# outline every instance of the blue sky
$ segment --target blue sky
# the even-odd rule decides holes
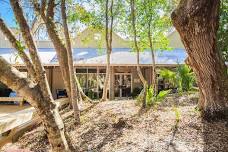
[[[15,27],[16,25],[16,24],[13,13],[11,7],[9,3],[9,0],[0,0],[0,16],[9,27]]]

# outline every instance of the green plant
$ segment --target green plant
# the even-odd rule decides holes
[[[193,85],[195,81],[195,76],[190,67],[186,65],[179,65],[177,68],[177,74],[176,78],[177,76],[178,87],[182,93],[182,91],[190,91],[193,87]]]
[[[88,93],[88,97],[92,98],[90,99],[95,99],[95,95],[93,91],[91,90],[89,90]]]
[[[148,107],[153,106],[155,106],[161,103],[171,91],[172,90],[164,90],[160,91],[157,95],[154,94],[154,90],[152,86],[150,86],[147,90],[147,94],[146,98],[147,104]]]
[[[175,111],[175,115],[176,123],[178,123],[180,121],[181,113],[179,108],[174,106],[173,109],[174,113]]]
[[[176,72],[166,69],[162,69],[160,72],[160,77],[169,82],[173,87],[177,87],[178,88],[178,92],[180,93],[184,91],[189,91],[195,88],[193,87],[195,82],[195,76],[193,72],[189,66],[185,65],[178,65]]]
[[[161,69],[160,72],[160,77],[161,77],[167,81],[172,85],[175,86],[175,85],[177,81],[176,77],[176,73],[173,71],[166,69]]]

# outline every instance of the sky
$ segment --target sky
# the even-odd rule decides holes
[[[16,27],[16,23],[14,17],[11,7],[9,3],[9,0],[0,0],[0,16],[9,27]]]

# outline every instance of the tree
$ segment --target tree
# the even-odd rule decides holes
[[[226,117],[228,109],[228,82],[227,69],[223,61],[219,51],[217,47],[216,37],[219,24],[219,14],[220,0],[195,0],[189,1],[185,0],[181,0],[177,8],[173,11],[171,16],[173,24],[179,33],[182,41],[186,49],[188,56],[187,62],[193,70],[196,75],[198,84],[200,91],[199,107],[202,111],[203,117],[209,119],[218,118],[222,118]]]
[[[115,26],[114,25],[114,19],[117,20],[119,15],[121,14],[120,11],[123,2],[120,0],[115,1],[111,0],[90,0],[88,1],[83,1],[75,2],[75,10],[71,11],[70,12],[70,19],[71,23],[79,22],[84,25],[90,28],[90,29],[94,29],[101,32],[102,33],[100,38],[98,41],[99,45],[98,48],[102,50],[103,46],[104,48],[105,46],[101,45],[104,39],[106,44],[106,57],[107,64],[106,69],[106,73],[101,101],[106,101],[107,99],[107,94],[108,86],[110,78],[110,58],[112,50],[112,34]],[[97,8],[96,10],[90,9],[86,9],[85,6],[89,7],[92,6]]]
[[[77,87],[72,83],[76,83],[72,77],[72,76],[74,69],[72,69],[73,61],[71,60],[72,56],[71,48],[70,44],[70,40],[68,40],[69,36],[67,33],[68,33],[68,29],[64,29],[64,34],[66,39],[67,47],[65,46],[57,32],[57,28],[54,21],[55,9],[56,3],[55,5],[55,0],[49,0],[47,4],[47,0],[42,0],[40,5],[37,1],[33,1],[34,8],[36,11],[40,16],[44,22],[47,30],[47,32],[53,44],[56,51],[60,67],[60,68],[64,82],[69,98],[73,106],[74,111],[75,119],[77,123],[80,123],[80,111],[78,106],[77,89],[75,88],[70,88],[73,87]],[[65,12],[62,12],[63,21],[64,19],[65,15]],[[67,28],[66,21],[66,17],[64,23],[65,27],[63,28]],[[64,3],[63,3],[62,11],[66,11],[63,7],[65,7]],[[68,56],[70,60],[68,62]],[[47,10],[46,8],[47,5]]]
[[[38,51],[32,36],[29,26],[26,21],[21,7],[18,1],[10,0],[11,5],[16,19],[20,28],[25,44],[29,51],[29,57],[25,52],[25,47],[17,40],[13,34],[5,24],[1,18],[0,21],[0,29],[10,42],[13,47],[15,48],[27,67],[28,73],[32,78],[25,78],[17,69],[13,67],[8,63],[0,56],[0,81],[16,91],[24,97],[36,110],[42,121],[46,131],[49,142],[53,151],[64,151],[69,150],[68,142],[67,142],[65,134],[64,125],[58,111],[58,108],[54,102],[48,83],[44,68],[38,55]]]
[[[151,84],[154,91],[154,95],[156,95],[158,91],[157,88],[157,79],[156,75],[157,75],[156,69],[155,52],[158,49],[167,49],[168,47],[168,40],[166,36],[165,37],[165,33],[171,26],[171,22],[169,17],[168,17],[170,9],[169,3],[165,0],[152,0],[154,1],[146,0],[139,0],[138,5],[138,14],[139,18],[138,25],[140,26],[140,30],[139,35],[140,35],[139,42],[142,48],[146,49],[150,48],[151,52],[152,62],[152,80]]]
[[[131,13],[132,27],[134,39],[134,46],[136,50],[137,54],[137,72],[140,79],[143,84],[142,99],[143,104],[142,105],[145,109],[146,105],[146,96],[148,84],[143,75],[140,67],[140,61],[139,54],[140,50],[138,46],[137,37],[137,33],[135,23],[135,0],[131,0],[130,2],[131,8]]]
[[[109,0],[106,0],[105,15],[105,32],[106,48],[106,57],[107,55],[106,59],[107,63],[106,70],[105,83],[104,81],[103,93],[101,101],[106,101],[107,99],[107,89],[110,78],[110,60],[112,49],[112,40],[113,24],[113,17],[114,19],[113,12],[113,0],[111,0],[110,8],[109,7]],[[109,19],[110,17],[110,22],[109,23]],[[110,12],[108,11],[110,10]],[[110,16],[109,15],[110,13]]]
[[[63,26],[66,46],[68,61],[70,82],[70,93],[72,104],[74,110],[74,114],[76,119],[80,118],[79,108],[77,103],[78,103],[77,97],[79,94],[77,88],[76,77],[74,69],[74,67],[73,62],[74,64],[73,57],[71,43],[68,29],[67,20],[66,11],[65,0],[61,0],[61,13],[63,22]],[[80,120],[77,120],[77,122],[80,122]],[[73,101],[76,100],[77,100],[77,101]]]

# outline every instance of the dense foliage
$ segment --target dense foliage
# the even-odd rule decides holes
[[[166,69],[162,69],[160,72],[160,77],[167,81],[173,86],[170,87],[176,88],[176,87],[178,88],[178,92],[181,92],[188,91],[192,90],[195,83],[195,76],[190,67],[186,65],[179,65],[176,70],[177,71],[173,71]]]
[[[220,14],[220,20],[218,34],[218,48],[222,53],[223,56],[226,61],[228,61],[228,0],[223,0],[221,1]]]

